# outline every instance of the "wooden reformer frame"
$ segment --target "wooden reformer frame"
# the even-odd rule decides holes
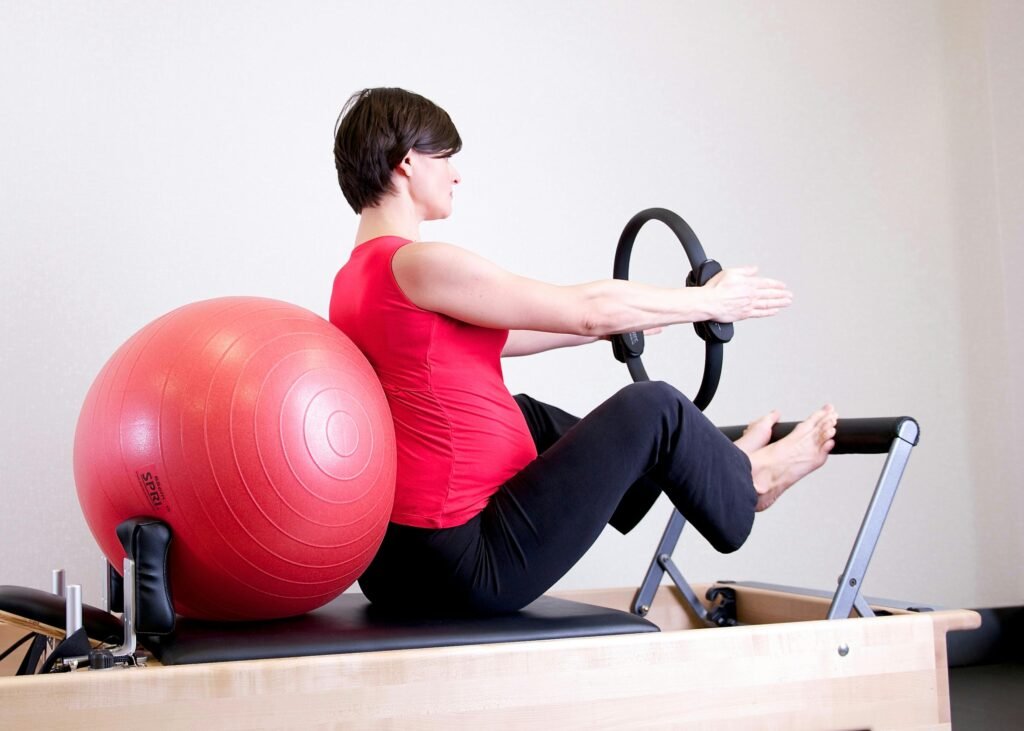
[[[414,728],[433,729],[535,727],[597,728],[712,727],[719,729],[950,729],[945,633],[979,626],[978,614],[963,610],[916,612],[893,608],[886,616],[825,620],[829,599],[735,585],[738,627],[706,628],[673,587],[662,586],[648,616],[663,631],[659,633],[162,667],[151,660],[147,668],[0,678],[0,724],[5,728],[78,728],[85,724],[139,723],[148,728],[212,726],[219,728]],[[565,593],[567,598],[625,610],[633,600],[633,589]],[[0,644],[17,634],[13,625],[0,626]],[[45,627],[49,633],[59,637],[64,631]]]

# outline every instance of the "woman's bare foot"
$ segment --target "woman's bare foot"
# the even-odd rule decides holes
[[[789,435],[775,443],[766,445],[750,454],[754,486],[758,494],[756,510],[761,511],[771,506],[789,487],[824,464],[833,447],[838,416],[832,405],[826,405],[796,426]]]
[[[733,443],[750,457],[756,451],[766,446],[770,442],[772,427],[781,419],[778,410],[773,410],[767,414],[751,422],[744,430],[742,435]]]

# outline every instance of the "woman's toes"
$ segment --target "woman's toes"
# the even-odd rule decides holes
[[[777,410],[773,410],[767,414],[753,421],[744,429],[743,433],[735,443],[739,448],[749,454],[765,446],[771,440],[772,426],[780,420],[780,414]]]
[[[776,410],[772,410],[767,414],[753,421],[745,428],[744,433],[764,431],[766,429],[770,430],[773,425],[779,421],[780,417],[780,413]]]

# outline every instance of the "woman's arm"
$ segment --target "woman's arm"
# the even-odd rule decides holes
[[[526,330],[510,330],[509,335],[501,354],[502,357],[509,357],[529,355],[556,349],[592,343],[600,339],[599,337],[570,334],[541,332]]]
[[[413,243],[398,249],[391,265],[400,289],[415,305],[476,325],[498,329],[525,330],[598,337],[685,322],[712,320],[726,322],[773,315],[792,301],[791,293],[781,282],[756,276],[756,268],[727,269],[703,287],[666,288],[622,280],[606,280],[567,286],[550,284],[511,274],[474,253],[442,243]]]

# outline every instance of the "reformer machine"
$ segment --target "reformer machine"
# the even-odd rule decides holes
[[[115,720],[144,708],[159,710],[149,725],[186,724],[200,712],[216,714],[218,727],[264,727],[361,724],[444,728],[557,722],[572,727],[686,725],[752,728],[949,727],[948,683],[945,665],[945,632],[978,626],[977,614],[961,611],[923,611],[905,607],[872,608],[860,592],[867,567],[919,429],[913,419],[840,419],[834,453],[887,453],[886,461],[838,588],[829,602],[814,594],[752,584],[689,585],[671,556],[686,521],[674,511],[639,590],[577,591],[572,599],[547,596],[513,616],[482,619],[421,618],[381,614],[358,595],[346,595],[303,617],[259,623],[227,624],[175,618],[165,561],[172,534],[164,523],[146,517],[124,522],[117,532],[127,555],[120,573],[108,567],[110,612],[82,606],[80,589],[56,574],[53,594],[17,587],[0,587],[0,623],[29,629],[20,674],[46,671],[46,679],[0,679],[0,726],[7,716],[15,725],[33,717],[32,703],[47,702],[47,718],[55,727],[80,725],[84,708],[90,719]],[[693,269],[687,284],[703,285],[720,270],[682,219],[665,209],[647,209],[629,221],[616,252],[615,277],[626,278],[633,240],[646,221],[661,220],[679,237]],[[718,385],[724,344],[732,338],[732,325],[697,323],[696,330],[706,344],[705,374],[694,403],[704,409]],[[614,338],[615,356],[626,363],[634,380],[645,380],[642,332]],[[624,513],[643,514],[656,495],[632,495]],[[777,424],[772,440],[787,434],[794,424]],[[280,703],[298,699],[302,707],[280,712]],[[733,440],[743,427],[722,429]],[[667,573],[676,589],[660,584]]]

